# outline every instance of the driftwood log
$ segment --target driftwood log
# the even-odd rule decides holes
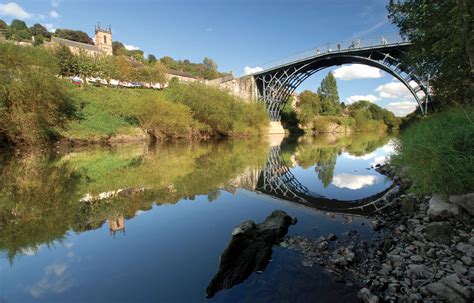
[[[296,220],[289,216],[286,212],[279,210],[275,210],[263,223],[257,224],[252,221],[245,221],[233,230],[230,243],[221,256],[219,270],[214,276],[210,282],[206,290],[206,296],[209,298],[213,297],[215,293],[223,289],[228,289],[244,281],[250,276],[252,272],[263,272],[271,258],[273,245],[280,243],[282,239],[287,233],[289,226],[296,223]]]

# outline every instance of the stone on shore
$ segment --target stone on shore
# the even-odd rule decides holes
[[[379,302],[379,298],[371,293],[369,289],[365,288],[363,288],[358,292],[358,296],[363,302],[368,303],[377,303]]]
[[[223,289],[228,289],[244,281],[254,272],[263,272],[271,258],[273,245],[280,243],[282,239],[286,234],[290,225],[294,224],[296,220],[292,218],[286,213],[280,210],[276,210],[262,223],[256,224],[252,221],[247,221],[242,223],[233,230],[231,240],[228,246],[222,254],[219,269],[210,282],[206,290],[206,297],[213,297],[215,293]]]
[[[434,194],[429,201],[429,207],[427,213],[430,219],[434,221],[442,221],[458,215],[459,213],[459,209],[457,205],[449,203],[439,194]]]
[[[474,216],[474,193],[468,193],[470,194],[462,195],[454,195],[449,197],[449,202],[459,206],[461,208],[465,210],[472,216]]]
[[[427,289],[439,299],[443,300],[447,302],[457,303],[472,302],[472,298],[470,289],[468,287],[464,287],[459,284],[460,282],[459,278],[454,274],[452,274],[437,282],[432,283],[427,285]]]
[[[441,243],[450,243],[451,240],[453,236],[453,230],[449,223],[441,222],[434,222],[427,225],[424,231],[425,231],[425,237],[430,241]]]

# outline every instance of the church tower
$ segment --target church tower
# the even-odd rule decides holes
[[[95,43],[98,48],[105,52],[106,55],[113,55],[112,40],[112,34],[111,27],[105,28],[101,28],[99,24],[95,27]]]

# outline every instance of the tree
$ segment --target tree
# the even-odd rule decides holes
[[[218,67],[216,63],[211,59],[207,57],[206,56],[203,60],[203,64],[206,69],[210,71],[217,71],[217,67]]]
[[[1,19],[0,20],[0,31],[3,31],[1,30],[5,31],[9,29],[9,27],[5,21]]]
[[[322,106],[321,101],[319,95],[308,90],[304,90],[299,96],[300,100],[298,107],[297,116],[298,120],[303,124],[307,124],[313,121],[315,116],[320,114],[322,110]]]
[[[112,45],[113,51],[113,55],[118,56],[127,54],[126,53],[126,49],[122,42],[117,41],[113,41]]]
[[[433,0],[408,0],[404,1],[390,1],[388,8],[390,20],[399,27],[401,35],[408,37],[412,45],[403,60],[404,65],[411,67],[418,75],[430,76],[430,84],[434,91],[434,96],[438,105],[446,105],[454,103],[473,103],[474,93],[474,36],[472,24],[474,5],[472,1],[466,0],[437,1]]]
[[[25,22],[20,20],[14,19],[11,23],[8,34],[7,36],[11,39],[18,41],[26,40],[30,40],[32,35]]]
[[[57,29],[53,36],[55,36],[59,38],[70,40],[83,43],[94,45],[94,44],[93,40],[89,37],[87,33],[84,32],[79,30],[63,29]]]
[[[75,106],[65,86],[64,82],[57,77],[58,69],[55,59],[45,49],[29,47],[22,47],[3,42],[0,46],[0,70],[9,72],[0,73],[0,135],[11,145],[33,145],[51,138],[55,133],[56,128],[65,126],[68,120],[74,116]]]
[[[34,36],[40,36],[45,38],[49,38],[51,37],[51,33],[42,25],[38,23],[35,23],[30,29],[31,34]]]
[[[148,57],[148,61],[149,63],[153,63],[157,62],[157,58],[152,54],[149,54]]]
[[[322,103],[322,115],[333,115],[340,114],[342,110],[338,93],[337,84],[336,80],[332,73],[333,72],[329,72],[327,76],[323,79],[320,86],[317,91],[321,99]]]
[[[53,49],[52,54],[57,60],[59,67],[59,74],[63,76],[71,76],[78,75],[78,67],[76,59],[74,55],[69,48],[64,45],[58,45]]]

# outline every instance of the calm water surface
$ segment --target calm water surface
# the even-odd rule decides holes
[[[233,228],[245,220],[263,221],[274,209],[281,209],[298,218],[298,223],[289,229],[289,235],[300,234],[313,238],[333,232],[338,235],[355,228],[364,237],[374,237],[363,216],[318,209],[318,204],[305,206],[298,202],[301,198],[336,199],[329,203],[340,203],[372,196],[385,190],[391,185],[391,181],[370,168],[394,151],[387,135],[360,134],[350,137],[319,136],[287,139],[279,146],[273,146],[264,140],[229,141],[203,144],[184,142],[151,147],[141,146],[128,146],[113,148],[91,148],[53,156],[33,155],[0,157],[0,302],[265,302],[356,301],[356,288],[337,282],[319,267],[303,267],[299,254],[279,247],[274,248],[272,260],[263,274],[254,274],[241,284],[220,292],[211,299],[205,299],[205,289],[218,268],[220,255],[227,245]]]

